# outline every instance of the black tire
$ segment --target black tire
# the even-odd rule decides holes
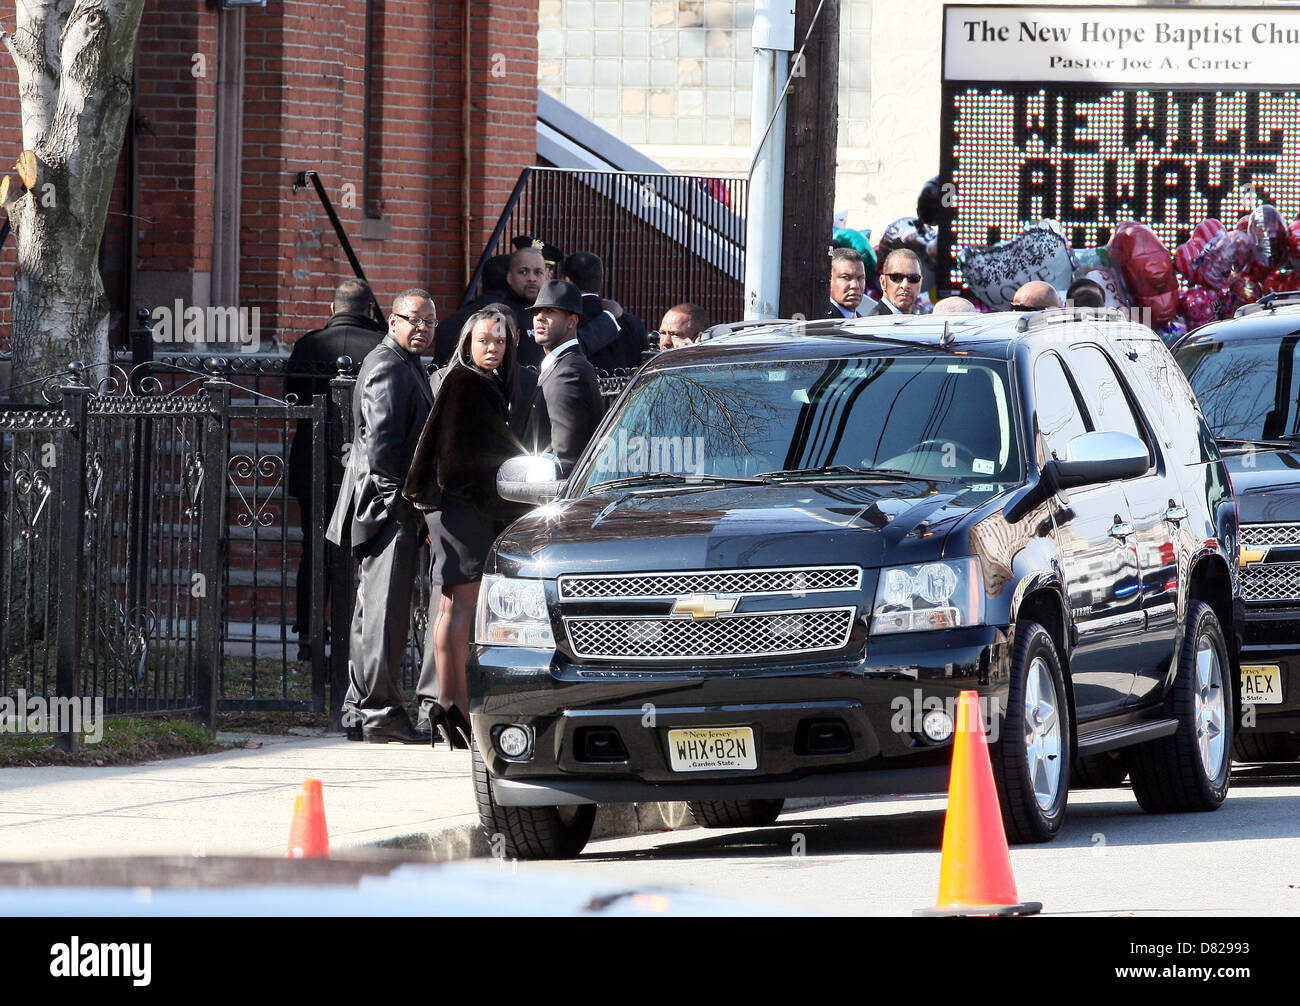
[[[1007,838],[1011,843],[1037,843],[1050,841],[1061,828],[1070,786],[1071,749],[1070,710],[1059,656],[1050,634],[1040,624],[1028,622],[1016,624],[1010,683],[999,739],[989,747]]]
[[[493,853],[508,858],[526,860],[574,858],[580,854],[590,837],[596,812],[596,804],[532,807],[504,807],[496,804],[492,794],[488,772],[477,745],[472,743],[472,773],[481,825]]]
[[[785,799],[764,800],[704,801],[689,801],[688,806],[696,823],[703,828],[731,828],[764,826],[773,824],[783,810]]]
[[[1156,813],[1215,811],[1224,801],[1229,787],[1233,738],[1233,702],[1231,673],[1223,634],[1214,611],[1203,602],[1190,602],[1172,698],[1174,716],[1179,723],[1175,734],[1129,748],[1128,759],[1134,793],[1144,811]]]
[[[1128,776],[1128,766],[1123,751],[1108,751],[1100,754],[1076,758],[1071,771],[1071,785],[1073,789],[1101,789],[1119,787]]]
[[[1258,762],[1289,761],[1300,759],[1300,733],[1276,732],[1262,733],[1253,731],[1238,733],[1234,739],[1234,756],[1236,760],[1244,762]]]

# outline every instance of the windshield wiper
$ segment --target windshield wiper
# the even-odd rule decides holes
[[[764,485],[771,484],[769,479],[762,477],[732,477],[703,474],[684,475],[667,472],[655,472],[603,482],[587,487],[586,492],[650,483],[665,483],[691,485],[702,483]]]
[[[923,475],[896,468],[880,467],[856,467],[839,464],[798,469],[789,469],[764,473],[760,473],[759,478],[815,477],[825,475],[874,476],[931,482],[951,482],[955,479],[949,476]]]
[[[1216,442],[1222,445],[1236,445],[1244,447],[1284,447],[1289,446],[1300,438],[1300,433],[1283,435],[1283,437],[1271,439],[1251,439],[1220,437],[1216,437]]]

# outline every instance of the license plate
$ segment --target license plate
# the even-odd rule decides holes
[[[668,730],[668,737],[671,769],[677,772],[691,772],[725,770],[757,770],[757,760],[752,727],[736,728],[697,728]]]
[[[1259,705],[1266,704],[1279,704],[1283,703],[1281,671],[1279,665],[1241,665],[1242,703]]]

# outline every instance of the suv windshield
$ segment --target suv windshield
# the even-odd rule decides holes
[[[680,484],[664,474],[742,479],[760,475],[811,479],[932,477],[937,480],[1020,481],[1022,471],[1005,362],[945,356],[880,357],[775,363],[716,364],[666,370],[642,377],[631,390],[610,428],[590,452],[577,482],[586,491],[615,480],[657,475],[663,484]]]
[[[1199,401],[1206,420],[1217,437],[1247,441],[1276,440],[1300,433],[1300,412],[1297,408],[1300,385],[1296,354],[1300,333],[1294,333],[1275,341],[1253,339],[1190,345],[1178,354],[1178,362]]]

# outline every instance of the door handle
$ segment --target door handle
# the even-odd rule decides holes
[[[1127,537],[1133,534],[1133,530],[1132,525],[1127,522],[1119,521],[1110,528],[1108,534],[1112,537],[1116,538],[1122,541]]]
[[[1188,514],[1186,508],[1180,505],[1172,505],[1164,512],[1163,516],[1166,521],[1177,523],[1188,518]]]

